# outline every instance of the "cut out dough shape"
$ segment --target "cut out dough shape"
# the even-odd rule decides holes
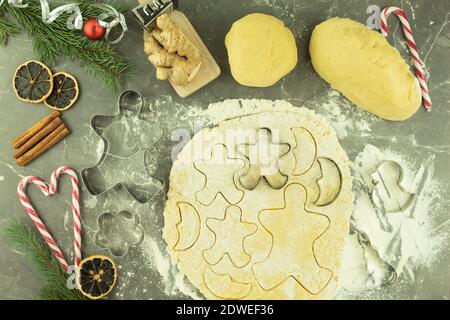
[[[218,274],[213,271],[210,267],[207,267],[204,273],[204,282],[206,286],[211,293],[218,298],[222,299],[237,300],[243,299],[248,295],[251,290],[251,284],[247,283],[241,283],[235,280],[230,276],[226,274]]]
[[[309,171],[312,167],[316,159],[317,153],[317,149],[315,140],[311,133],[307,130],[303,128],[293,128],[291,130],[295,138],[296,144],[292,151],[296,160],[293,175],[302,175]]]
[[[401,211],[406,208],[413,198],[414,195],[404,190],[401,184],[403,177],[402,167],[398,163],[391,161],[386,161],[379,166],[377,170],[372,176],[375,186],[372,197],[375,205],[385,212],[396,212]]]
[[[253,234],[257,231],[257,227],[255,224],[242,221],[242,213],[239,207],[233,206],[227,208],[223,219],[218,219],[212,218],[207,220],[206,224],[211,231],[215,234],[215,244],[209,249],[205,250],[203,255],[208,264],[215,265],[227,254],[230,258],[234,266],[241,268],[248,264],[251,258],[245,251],[243,245],[245,238]]]
[[[320,194],[318,200],[314,203],[318,206],[326,206],[331,204],[338,196],[341,189],[341,184],[342,184],[340,171],[336,163],[332,160],[328,158],[319,158],[318,160],[322,173],[322,177],[318,180],[318,184],[320,189]]]
[[[278,190],[287,184],[288,177],[281,173],[278,165],[279,159],[288,153],[290,149],[289,144],[284,144],[274,143],[271,131],[267,129],[262,129],[258,132],[256,144],[247,144],[239,146],[239,150],[249,160],[249,168],[240,176],[239,181],[242,186],[248,190],[254,190],[263,178],[264,178],[271,187]]]
[[[211,153],[211,158],[207,160],[203,160],[195,162],[195,168],[205,175],[205,184],[203,189],[197,193],[197,200],[201,203],[205,205],[211,204],[220,192],[230,204],[237,204],[242,198],[244,194],[242,190],[237,189],[235,185],[235,178],[236,172],[244,167],[244,160],[229,158],[227,149],[224,145],[220,144],[213,147]]]
[[[179,210],[180,220],[176,227],[178,234],[179,238],[174,246],[174,250],[181,251],[187,250],[193,246],[198,239],[200,232],[200,228],[201,224],[200,217],[197,211],[191,204],[185,202],[181,202],[177,204]]]
[[[261,212],[259,217],[262,226],[272,233],[273,243],[272,249],[266,261],[254,264],[253,270],[258,283],[266,290],[270,290],[278,286],[291,277],[312,294],[317,294],[325,287],[332,276],[332,272],[319,266],[314,255],[314,241],[327,231],[330,221],[326,216],[306,211],[305,206],[307,195],[305,188],[298,184],[291,184],[284,191],[285,207],[280,209],[272,209]],[[289,261],[281,265],[279,263],[286,255],[290,257]]]
[[[344,238],[348,233],[353,201],[349,161],[330,125],[321,117],[309,110],[295,107],[284,101],[252,100],[234,100],[217,104],[217,110],[250,110],[245,106],[250,106],[254,113],[249,115],[236,116],[198,132],[180,152],[171,170],[170,185],[165,208],[163,237],[168,245],[168,251],[181,273],[185,274],[191,283],[208,299],[331,299],[337,289]],[[261,181],[252,191],[241,187],[238,177],[249,168],[248,161],[239,149],[242,144],[254,144],[261,129],[271,131],[275,137],[275,142],[287,143],[288,153],[281,158],[280,170],[288,179],[288,183],[278,190],[271,187],[266,181]],[[189,203],[193,208],[183,208],[184,213],[194,217],[194,208],[201,219],[200,234],[194,245],[187,248],[193,237],[188,236],[183,242],[186,250],[178,251],[173,248],[179,239],[180,217],[179,203]],[[324,195],[336,193],[329,181],[334,181],[333,170],[321,170],[318,159],[332,159],[341,172],[341,190],[330,205],[321,207],[314,204],[319,198],[319,182]],[[273,211],[285,206],[285,189],[295,192],[294,203],[288,202],[293,208],[288,219],[279,219],[289,214]],[[296,160],[293,150],[296,145],[308,145],[308,131],[316,142],[316,148],[297,149],[300,161]],[[182,233],[190,235],[188,228],[195,234],[198,229],[196,224],[185,221]],[[296,163],[304,171],[311,161],[315,162],[306,173],[297,176],[293,174]],[[222,164],[230,159],[234,168]],[[217,158],[218,165],[211,164],[213,158]],[[294,128],[303,128],[307,131],[290,130]]]

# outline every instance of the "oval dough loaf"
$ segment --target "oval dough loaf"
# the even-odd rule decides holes
[[[255,13],[246,16],[235,22],[226,37],[225,42],[228,52],[230,65],[232,74],[236,81],[243,85],[253,87],[267,87],[274,84],[295,68],[298,60],[297,48],[294,36],[290,30],[284,26],[283,22],[270,15]]]
[[[356,105],[387,120],[398,121],[406,120],[416,113],[421,103],[421,94],[418,82],[397,50],[389,44],[387,40],[380,34],[357,22],[347,19],[335,18],[324,22],[317,26],[313,32],[310,44],[310,52],[313,65],[319,75]]]

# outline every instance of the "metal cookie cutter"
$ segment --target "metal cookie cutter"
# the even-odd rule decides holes
[[[393,161],[384,161],[379,165],[377,169],[372,175],[374,185],[374,189],[372,195],[372,200],[376,207],[386,213],[399,212],[407,209],[414,199],[415,195],[405,190],[402,184],[404,175],[402,166],[398,163]]]
[[[132,10],[136,18],[144,29],[150,32],[156,25],[156,18],[165,13],[170,13],[178,8],[178,0],[151,0],[133,9]]]
[[[158,142],[163,135],[163,130],[156,124],[152,124],[145,120],[140,118],[144,103],[144,99],[139,92],[128,90],[121,94],[119,101],[119,114],[113,115],[97,115],[92,118],[91,126],[104,143],[104,150],[100,160],[95,166],[81,170],[81,178],[88,192],[94,196],[100,195],[118,184],[123,184],[138,202],[145,203],[154,198],[162,189],[162,182],[156,178],[149,171],[145,160],[146,152]]]

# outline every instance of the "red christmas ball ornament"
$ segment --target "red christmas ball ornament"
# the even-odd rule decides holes
[[[95,41],[100,40],[104,38],[106,32],[106,28],[99,22],[97,18],[91,18],[87,19],[83,26],[83,34],[89,39]]]

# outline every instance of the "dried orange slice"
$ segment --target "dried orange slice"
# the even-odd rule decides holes
[[[115,263],[111,259],[105,256],[97,255],[95,256],[91,256],[81,261],[79,270],[78,279],[79,289],[84,296],[94,300],[102,298],[109,294],[115,285],[117,276]]]
[[[78,98],[79,94],[79,90],[78,83],[75,77],[67,73],[64,72],[60,72],[53,75],[53,89],[51,94],[44,102],[46,106],[52,109],[63,111],[68,109],[74,105]]]
[[[31,60],[17,67],[13,80],[13,84],[14,90],[18,98],[23,101],[29,103],[41,103],[51,95],[53,88],[53,78],[51,70],[44,64],[38,61]]]

